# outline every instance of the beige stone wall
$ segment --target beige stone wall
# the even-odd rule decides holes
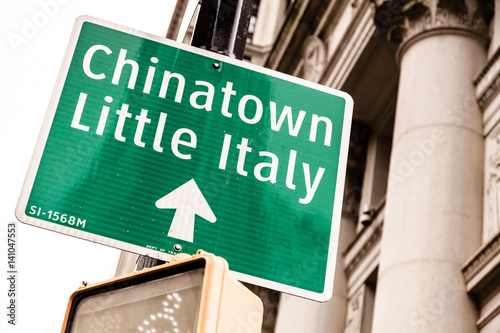
[[[500,124],[497,124],[487,136],[485,140],[485,162],[484,207],[483,243],[485,243],[499,232],[500,232]]]

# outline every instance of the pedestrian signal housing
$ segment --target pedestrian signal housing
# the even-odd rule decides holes
[[[87,333],[91,332],[120,333],[240,333],[261,333],[263,306],[259,298],[229,274],[227,260],[199,250],[196,255],[174,260],[169,263],[146,269],[99,283],[85,286],[73,293],[70,297],[62,329],[62,333]]]

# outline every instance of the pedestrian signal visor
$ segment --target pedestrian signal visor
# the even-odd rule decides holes
[[[62,329],[63,333],[113,332],[128,333],[136,332],[153,333],[233,333],[237,332],[254,333],[261,332],[263,313],[263,305],[259,298],[239,282],[230,276],[226,260],[199,250],[196,255],[99,283],[83,287],[71,295],[68,305]]]

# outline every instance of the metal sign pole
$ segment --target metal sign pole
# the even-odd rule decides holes
[[[196,25],[191,45],[222,54],[241,60],[243,56],[246,43],[246,39],[252,8],[253,0],[203,0],[201,6],[198,20]]]
[[[246,42],[246,38],[252,10],[253,0],[202,0],[199,15],[195,27],[191,45],[228,56],[242,61]],[[136,270],[141,270],[144,268],[153,267],[165,263],[164,261],[146,256],[140,255],[137,260]]]

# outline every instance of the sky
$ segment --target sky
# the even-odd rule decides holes
[[[115,249],[17,222],[14,211],[59,70],[75,19],[81,15],[89,15],[160,36],[165,36],[176,0],[25,0],[5,2],[0,14],[1,42],[0,63],[1,68],[0,129],[0,238],[2,277],[0,281],[0,301],[1,307],[0,332],[25,332],[49,333],[60,332],[69,297],[85,281],[95,283],[114,277],[120,251]],[[7,263],[7,227],[15,224],[17,285],[16,290],[16,326],[8,324],[9,278]]]

